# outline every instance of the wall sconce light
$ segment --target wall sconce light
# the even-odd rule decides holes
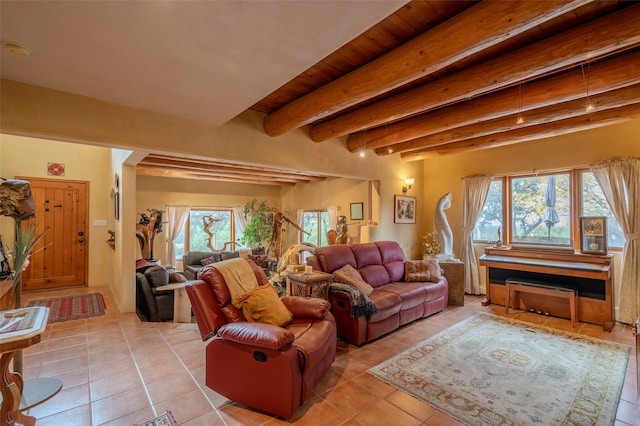
[[[406,178],[405,181],[406,186],[403,186],[402,189],[403,194],[405,194],[409,191],[408,190],[412,189],[413,184],[415,183],[415,179],[413,178]]]

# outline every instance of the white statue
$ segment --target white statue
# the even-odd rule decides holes
[[[438,201],[435,212],[435,227],[441,246],[441,253],[437,255],[439,260],[449,260],[454,259],[453,252],[453,233],[448,223],[446,215],[444,211],[445,210],[451,207],[452,193],[446,194]]]

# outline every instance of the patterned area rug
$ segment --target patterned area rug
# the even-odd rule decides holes
[[[70,296],[54,298],[33,300],[28,302],[27,306],[45,306],[50,308],[48,323],[54,323],[87,318],[106,314],[106,308],[103,295],[99,293],[90,293],[84,295]]]
[[[630,347],[488,314],[480,313],[461,322],[371,369],[369,373],[470,425],[613,425],[624,380]]]
[[[179,424],[175,420],[171,412],[167,411],[159,416],[153,419],[141,424],[136,424],[132,426],[176,426]]]

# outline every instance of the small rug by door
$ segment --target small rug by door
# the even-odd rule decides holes
[[[141,424],[136,424],[132,426],[176,426],[179,424],[175,420],[171,412],[167,410],[159,416],[153,419]]]
[[[369,373],[470,425],[610,425],[614,423],[629,356],[630,347],[489,314],[479,313],[422,342],[410,349],[370,369]]]
[[[55,323],[104,315],[106,311],[106,307],[102,293],[88,293],[90,294],[33,300],[28,302],[27,306],[44,306],[50,308],[48,323]]]

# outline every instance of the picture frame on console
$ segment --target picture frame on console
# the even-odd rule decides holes
[[[607,216],[584,216],[580,218],[580,249],[581,253],[598,254],[607,254]]]
[[[416,224],[416,197],[408,196],[394,195],[394,223],[412,224]]]

